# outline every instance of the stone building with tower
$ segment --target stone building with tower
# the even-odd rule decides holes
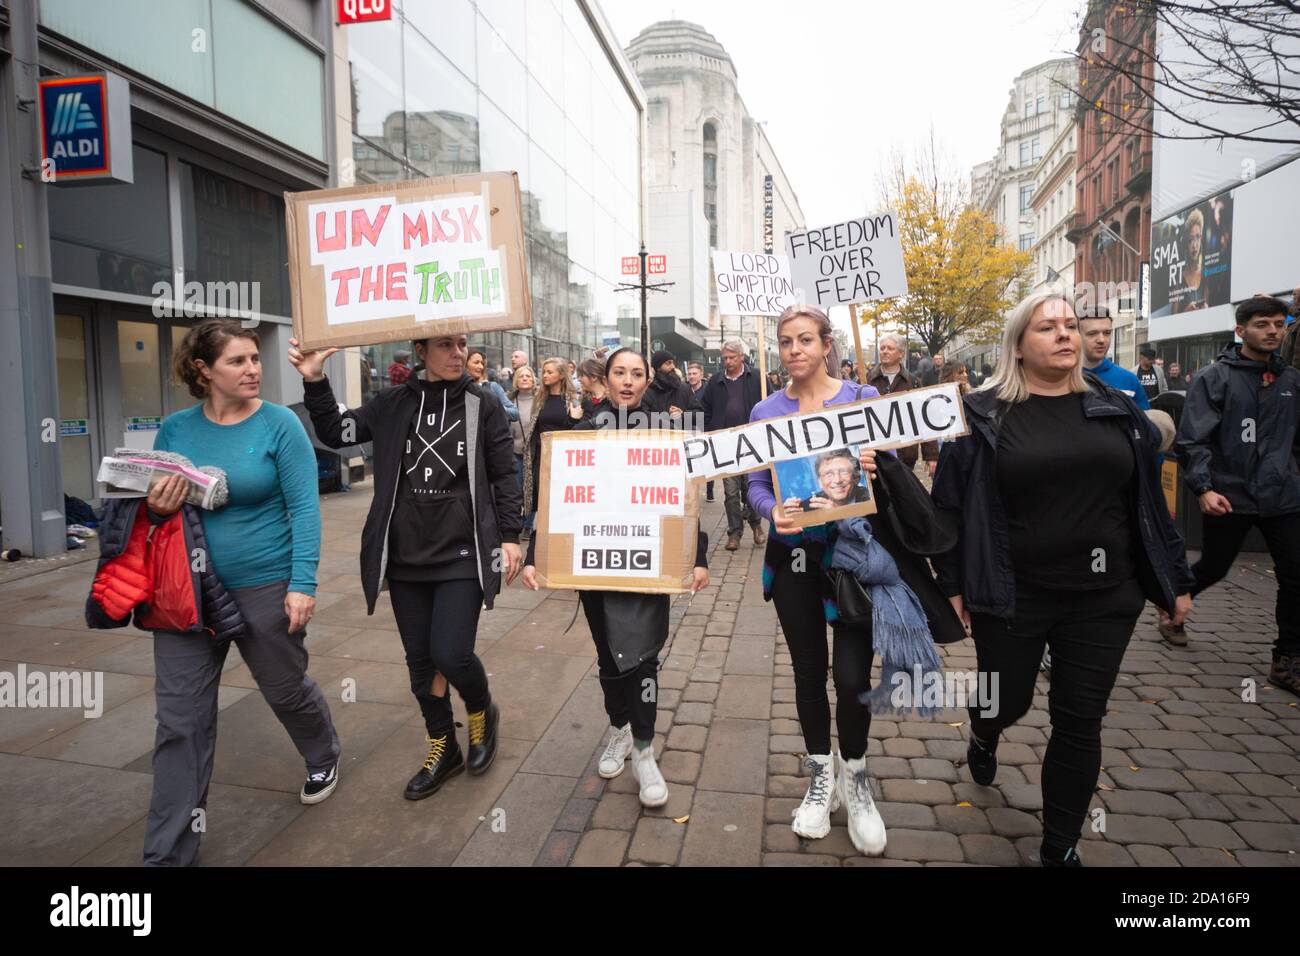
[[[646,95],[647,247],[653,253],[667,255],[667,278],[675,285],[650,299],[651,336],[676,354],[679,361],[704,358],[706,366],[715,365],[722,339],[739,334],[754,347],[758,339],[753,320],[718,316],[711,274],[711,249],[782,252],[785,233],[805,226],[799,202],[760,120],[751,115],[741,96],[735,67],[725,48],[703,27],[680,19],[653,23],[632,40],[625,52]],[[768,366],[775,367],[774,320],[767,326]]]

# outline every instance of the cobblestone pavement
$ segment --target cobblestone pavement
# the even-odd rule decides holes
[[[344,749],[339,789],[326,803],[306,808],[298,802],[302,763],[233,649],[221,681],[218,746],[201,861],[208,865],[394,864],[399,865],[1019,865],[1034,862],[1040,831],[1039,772],[1046,741],[1046,680],[1027,718],[1005,735],[995,787],[976,787],[962,765],[966,714],[952,710],[933,720],[873,720],[868,763],[890,839],[883,859],[856,856],[838,812],[828,838],[803,842],[790,831],[790,812],[803,793],[790,661],[772,608],[760,599],[760,554],[748,537],[735,554],[722,549],[721,503],[706,506],[704,524],[713,542],[710,588],[674,603],[672,638],[662,661],[656,746],[671,793],[666,808],[640,809],[630,771],[606,783],[594,771],[607,729],[589,634],[572,592],[529,593],[516,583],[483,618],[477,644],[503,712],[498,762],[481,778],[457,777],[429,801],[405,802],[400,790],[423,758],[423,726],[410,694],[402,651],[385,595],[372,618],[366,615],[357,574],[360,527],[371,497],[367,484],[326,498],[317,618],[309,628],[310,671],[329,698]],[[1094,806],[1103,812],[1086,831],[1080,854],[1087,865],[1294,866],[1300,858],[1300,715],[1295,698],[1264,683],[1272,634],[1273,580],[1268,568],[1243,560],[1229,580],[1198,600],[1187,649],[1161,643],[1149,607],[1130,646],[1105,724],[1103,772]],[[95,565],[83,561],[0,581],[0,671],[78,669],[104,672],[105,714],[87,720],[80,710],[3,709],[0,716],[0,864],[135,865],[140,859],[154,729],[152,640],[143,631],[87,631],[81,613]],[[948,668],[974,670],[974,647],[967,641],[944,651]],[[1243,702],[1243,681],[1254,681],[1255,701]],[[343,701],[343,687],[356,686],[355,702]]]

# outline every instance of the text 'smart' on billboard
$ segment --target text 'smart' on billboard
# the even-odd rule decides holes
[[[1230,303],[1230,288],[1233,212],[1233,194],[1225,192],[1157,223],[1153,233],[1152,262],[1152,316],[1168,316]]]

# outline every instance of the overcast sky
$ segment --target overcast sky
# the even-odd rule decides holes
[[[894,149],[910,152],[927,141],[932,126],[940,147],[964,178],[972,166],[991,157],[998,145],[999,125],[1015,75],[1042,61],[1071,53],[1077,41],[1077,23],[1085,0],[889,0],[866,3],[825,0],[602,0],[601,5],[624,48],[646,26],[663,19],[689,19],[713,34],[729,53],[736,68],[740,93],[750,114],[766,124],[766,130],[800,202],[808,227],[822,226],[860,215],[877,206],[876,179]]]

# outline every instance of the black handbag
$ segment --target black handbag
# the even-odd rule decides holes
[[[828,573],[837,610],[838,620],[848,625],[869,627],[872,622],[873,605],[861,583],[850,571],[839,568],[831,568]]]

